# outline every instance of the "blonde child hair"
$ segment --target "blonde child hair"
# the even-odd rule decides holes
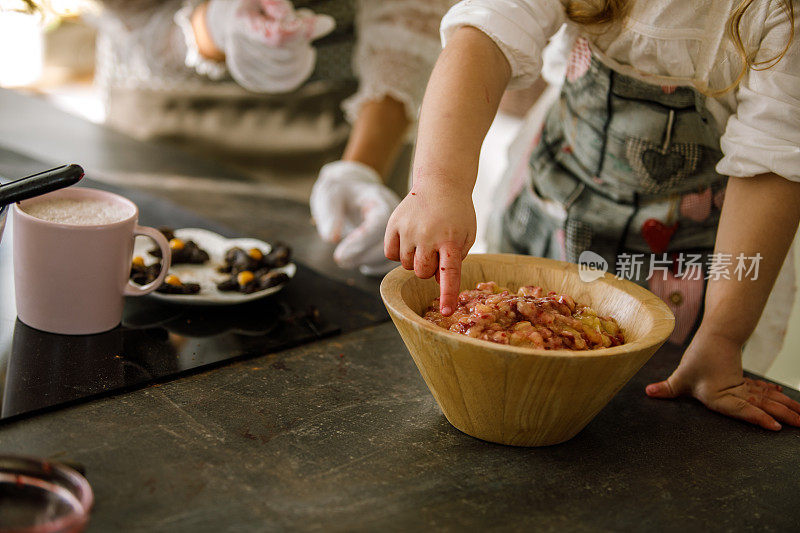
[[[794,37],[794,8],[792,0],[783,0],[782,5],[784,11],[790,22],[790,34],[784,47],[780,52],[768,59],[756,60],[757,50],[747,51],[741,35],[741,22],[749,8],[756,0],[742,0],[731,14],[726,25],[728,36],[732,41],[739,55],[742,65],[739,73],[735,80],[728,86],[722,89],[716,90],[701,87],[702,92],[709,96],[720,96],[736,88],[749,69],[758,70],[766,70],[777,64],[787,52]],[[601,29],[605,26],[624,20],[633,4],[633,0],[568,0],[566,7],[566,13],[569,19],[576,23],[583,25]]]

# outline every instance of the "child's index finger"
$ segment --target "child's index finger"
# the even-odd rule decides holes
[[[440,311],[445,316],[451,315],[454,311],[458,301],[458,297],[460,289],[461,273],[461,247],[452,243],[448,243],[441,246],[439,250],[439,271],[438,271],[440,283]]]

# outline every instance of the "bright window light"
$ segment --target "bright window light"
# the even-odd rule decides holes
[[[43,36],[39,16],[13,11],[0,11],[0,86],[7,87],[23,86],[28,85],[38,80],[42,73],[43,59]]]

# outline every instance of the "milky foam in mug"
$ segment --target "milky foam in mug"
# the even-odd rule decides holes
[[[54,198],[34,202],[24,207],[23,211],[36,218],[54,223],[86,226],[111,224],[128,218],[131,214],[130,210],[118,204],[98,199],[84,199],[76,200],[64,198]]]

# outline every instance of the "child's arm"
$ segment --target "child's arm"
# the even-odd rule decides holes
[[[401,261],[403,266],[421,278],[429,278],[436,274],[441,284],[441,311],[448,316],[455,307],[460,286],[461,261],[467,254],[475,239],[476,224],[471,195],[475,183],[480,148],[510,77],[510,67],[504,55],[492,40],[479,30],[464,26],[455,32],[436,63],[422,104],[413,170],[413,188],[394,212],[387,227],[385,239],[385,254],[389,259]]]
[[[741,356],[742,347],[755,328],[800,222],[800,183],[790,181],[774,174],[766,174],[750,178],[729,178],[716,241],[716,252],[754,257],[758,252],[762,255],[757,279],[738,280],[732,274],[730,280],[709,280],[706,298],[706,308],[701,325],[675,372],[665,381],[649,385],[645,391],[652,397],[671,398],[682,395],[692,395],[712,410],[774,430],[780,429],[780,422],[800,427],[800,404],[783,395],[778,387],[743,378]]]

